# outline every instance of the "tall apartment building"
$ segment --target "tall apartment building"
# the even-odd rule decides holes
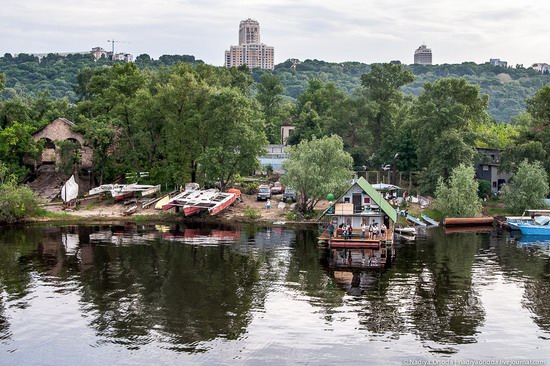
[[[414,56],[414,64],[428,65],[432,65],[432,52],[426,45],[422,45],[415,51]]]
[[[260,42],[260,27],[258,22],[249,18],[240,22],[239,31],[239,46],[231,46],[229,51],[225,51],[225,67],[237,67],[245,64],[250,68],[274,69],[274,49],[272,46],[268,46]]]

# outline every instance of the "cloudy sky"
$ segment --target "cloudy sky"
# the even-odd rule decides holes
[[[212,65],[222,65],[224,52],[231,44],[238,44],[238,26],[241,19],[252,18],[260,22],[262,42],[275,47],[275,62],[280,63],[289,58],[306,59],[317,59],[334,62],[357,61],[368,63],[399,60],[407,64],[412,63],[414,50],[423,43],[433,50],[433,63],[487,62],[489,58],[500,58],[512,64],[530,65],[536,62],[550,62],[549,42],[550,26],[550,1],[492,0],[392,0],[296,0],[97,0],[3,0],[0,13],[0,54],[25,52],[29,53],[86,51],[97,45],[110,50],[109,38],[126,42],[116,43],[116,51],[125,51],[137,55],[146,53],[156,59],[163,54],[190,54]]]

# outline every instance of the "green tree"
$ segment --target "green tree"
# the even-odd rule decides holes
[[[266,133],[270,143],[278,143],[280,140],[280,134],[279,130],[281,121],[281,110],[283,99],[281,95],[283,93],[284,89],[281,82],[277,77],[270,73],[265,73],[260,77],[260,81],[257,85],[257,91],[256,98],[260,104],[266,125]]]
[[[454,168],[461,164],[472,165],[476,155],[474,126],[483,122],[486,118],[487,96],[480,96],[478,87],[469,83],[465,79],[451,78],[445,78],[432,83],[425,83],[423,91],[413,106],[413,131],[416,141],[418,162],[421,169],[425,169],[422,175],[422,191],[430,193],[434,191],[439,177],[448,178]]]
[[[353,159],[344,149],[342,138],[334,134],[330,137],[325,136],[319,139],[313,137],[311,141],[304,140],[295,146],[289,147],[289,157],[283,164],[286,173],[282,180],[285,185],[292,187],[299,193],[298,209],[302,212],[311,212],[317,203],[329,193],[339,193],[345,185],[349,183],[353,173],[351,169]]]
[[[478,183],[475,179],[475,172],[473,167],[462,164],[454,168],[447,185],[442,178],[439,179],[435,195],[434,207],[442,212],[445,216],[460,217],[474,217],[481,213],[482,206],[481,201],[478,196]]]
[[[199,169],[207,181],[218,181],[222,190],[233,180],[236,174],[249,174],[259,166],[258,157],[263,151],[267,143],[264,131],[265,127],[251,100],[243,95],[234,88],[225,88],[211,96],[206,106],[205,125],[202,131],[203,151],[198,157]]]
[[[383,145],[387,132],[395,130],[395,123],[394,118],[400,107],[403,98],[403,94],[400,90],[401,87],[414,81],[414,74],[404,66],[400,64],[394,64],[387,63],[383,64],[374,64],[369,72],[361,76],[361,83],[368,100],[377,104],[377,111],[372,122],[375,148],[378,149]]]
[[[519,164],[517,171],[509,182],[504,188],[504,200],[508,209],[514,214],[519,214],[528,209],[546,208],[543,198],[549,193],[548,176],[541,163],[537,161],[529,163],[526,159]]]

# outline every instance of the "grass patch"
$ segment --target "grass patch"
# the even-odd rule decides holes
[[[425,209],[423,213],[425,215],[436,221],[442,221],[445,217],[441,211],[434,209]]]
[[[76,218],[75,216],[65,212],[52,212],[47,210],[43,208],[38,208],[36,211],[34,216],[37,218],[41,218],[60,219],[69,219]]]

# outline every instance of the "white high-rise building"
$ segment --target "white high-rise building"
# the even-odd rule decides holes
[[[414,56],[414,64],[428,65],[432,65],[432,53],[431,49],[427,48],[427,46],[423,44],[415,51]]]
[[[231,46],[229,51],[225,51],[225,67],[237,67],[242,65],[246,65],[250,68],[274,69],[274,49],[272,46],[268,46],[260,42],[260,27],[258,22],[249,18],[240,22],[239,31],[239,46]]]

